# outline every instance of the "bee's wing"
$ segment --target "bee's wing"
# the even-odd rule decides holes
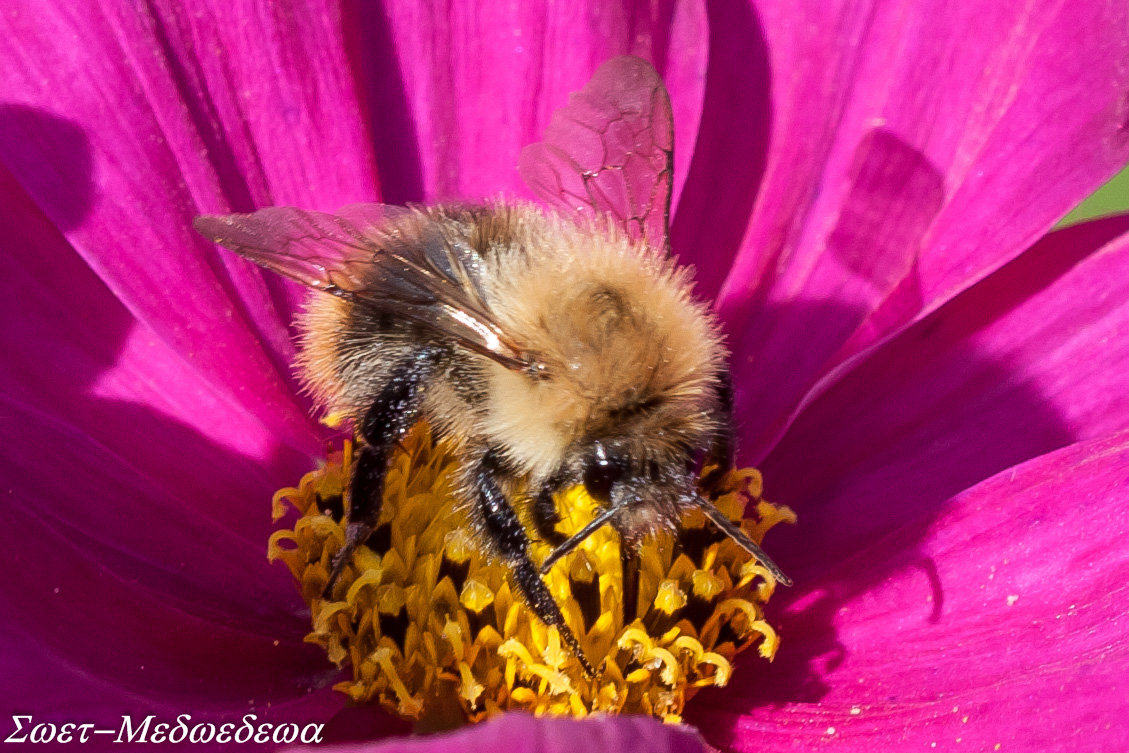
[[[289,207],[269,207],[250,214],[208,215],[196,217],[194,227],[205,237],[238,253],[256,263],[310,287],[346,297],[363,290],[378,252],[362,226],[339,216]],[[392,207],[371,204],[372,209],[371,226],[378,226]]]
[[[472,250],[450,242],[437,227],[425,225],[413,236],[383,230],[390,218],[412,210],[375,204],[355,204],[331,214],[286,207],[271,207],[249,214],[198,216],[193,224],[201,234],[260,265],[303,284],[417,323],[512,369],[529,368],[530,362],[496,324],[484,297],[480,281],[481,260]]]
[[[605,62],[581,91],[572,94],[567,105],[554,112],[542,142],[526,146],[519,157],[519,171],[526,183],[545,200],[562,211],[583,216],[609,215],[634,239],[642,237],[655,249],[668,250],[669,220],[673,170],[673,124],[669,97],[661,78],[647,61],[625,55]]]

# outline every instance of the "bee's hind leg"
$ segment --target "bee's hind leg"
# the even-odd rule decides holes
[[[585,655],[575,635],[568,626],[559,607],[530,557],[530,541],[525,529],[498,484],[499,462],[495,451],[488,451],[471,471],[470,480],[475,491],[476,512],[495,552],[505,560],[511,573],[513,582],[530,608],[544,624],[557,628],[561,638],[575,656],[588,676],[593,678],[598,674]]]
[[[424,386],[435,371],[438,353],[435,349],[422,349],[395,368],[380,394],[367,411],[359,427],[359,434],[365,443],[360,449],[350,484],[349,509],[344,543],[332,559],[329,577],[322,596],[327,599],[332,598],[334,588],[357,547],[365,542],[374,530],[379,518],[389,457],[392,449],[418,420],[423,398]]]

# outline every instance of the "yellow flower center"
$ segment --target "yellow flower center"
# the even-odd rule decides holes
[[[687,517],[681,530],[645,540],[640,553],[639,610],[635,620],[623,625],[620,543],[612,527],[605,525],[553,568],[545,579],[585,653],[600,672],[591,679],[563,645],[557,630],[540,623],[510,586],[506,567],[485,556],[452,492],[456,459],[445,442],[434,443],[426,425],[417,426],[403,443],[388,472],[380,523],[365,546],[358,547],[336,590],[346,595],[343,601],[322,600],[333,555],[344,542],[344,504],[352,460],[351,444],[330,455],[325,466],[275,494],[274,517],[281,520],[289,502],[301,515],[292,528],[274,532],[269,541],[269,557],[288,565],[312,611],[312,631],[305,639],[322,646],[337,665],[351,664],[353,678],[334,686],[358,703],[375,701],[427,728],[448,727],[465,720],[477,721],[507,709],[580,716],[598,712],[648,714],[667,721],[679,721],[686,701],[702,686],[726,684],[735,654],[755,644],[761,656],[772,660],[779,640],[762,612],[776,585],[771,573],[695,513]],[[758,543],[773,524],[796,519],[791,510],[763,501],[761,474],[751,468],[733,473],[717,506]],[[569,536],[593,518],[598,506],[578,486],[558,496],[559,532]],[[553,547],[532,537],[534,561],[542,561]],[[740,519],[749,499],[756,501],[754,518]]]

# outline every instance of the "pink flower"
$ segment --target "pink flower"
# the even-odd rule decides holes
[[[783,644],[773,666],[745,660],[727,689],[702,692],[688,714],[710,744],[735,750],[919,748],[1110,750],[1129,747],[1125,586],[1129,573],[1129,344],[1129,217],[1050,232],[1055,222],[1129,159],[1129,17],[1118,3],[953,4],[885,3],[565,3],[548,12],[496,3],[458,3],[443,12],[407,4],[226,2],[46,5],[18,0],[0,12],[0,211],[4,258],[0,438],[4,485],[3,714],[115,727],[122,715],[297,722],[329,719],[345,705],[322,653],[300,641],[308,626],[287,571],[264,561],[269,495],[310,468],[323,439],[290,375],[290,318],[304,293],[195,236],[191,217],[283,203],[328,211],[346,203],[525,194],[514,168],[520,147],[538,138],[549,117],[605,58],[630,51],[653,60],[670,87],[677,130],[673,246],[716,302],[731,337],[744,461],[764,469],[769,498],[796,508],[802,523],[767,544],[798,585],[776,603]],[[518,718],[420,744],[419,750],[599,733],[609,748],[651,750],[696,745],[681,732],[630,719],[587,726]],[[404,727],[376,716],[366,734],[387,735]]]

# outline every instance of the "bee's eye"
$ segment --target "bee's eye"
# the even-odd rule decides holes
[[[624,475],[623,463],[617,458],[605,453],[602,446],[597,446],[596,452],[585,469],[583,477],[583,483],[588,494],[593,498],[602,502],[610,501],[612,486]]]

